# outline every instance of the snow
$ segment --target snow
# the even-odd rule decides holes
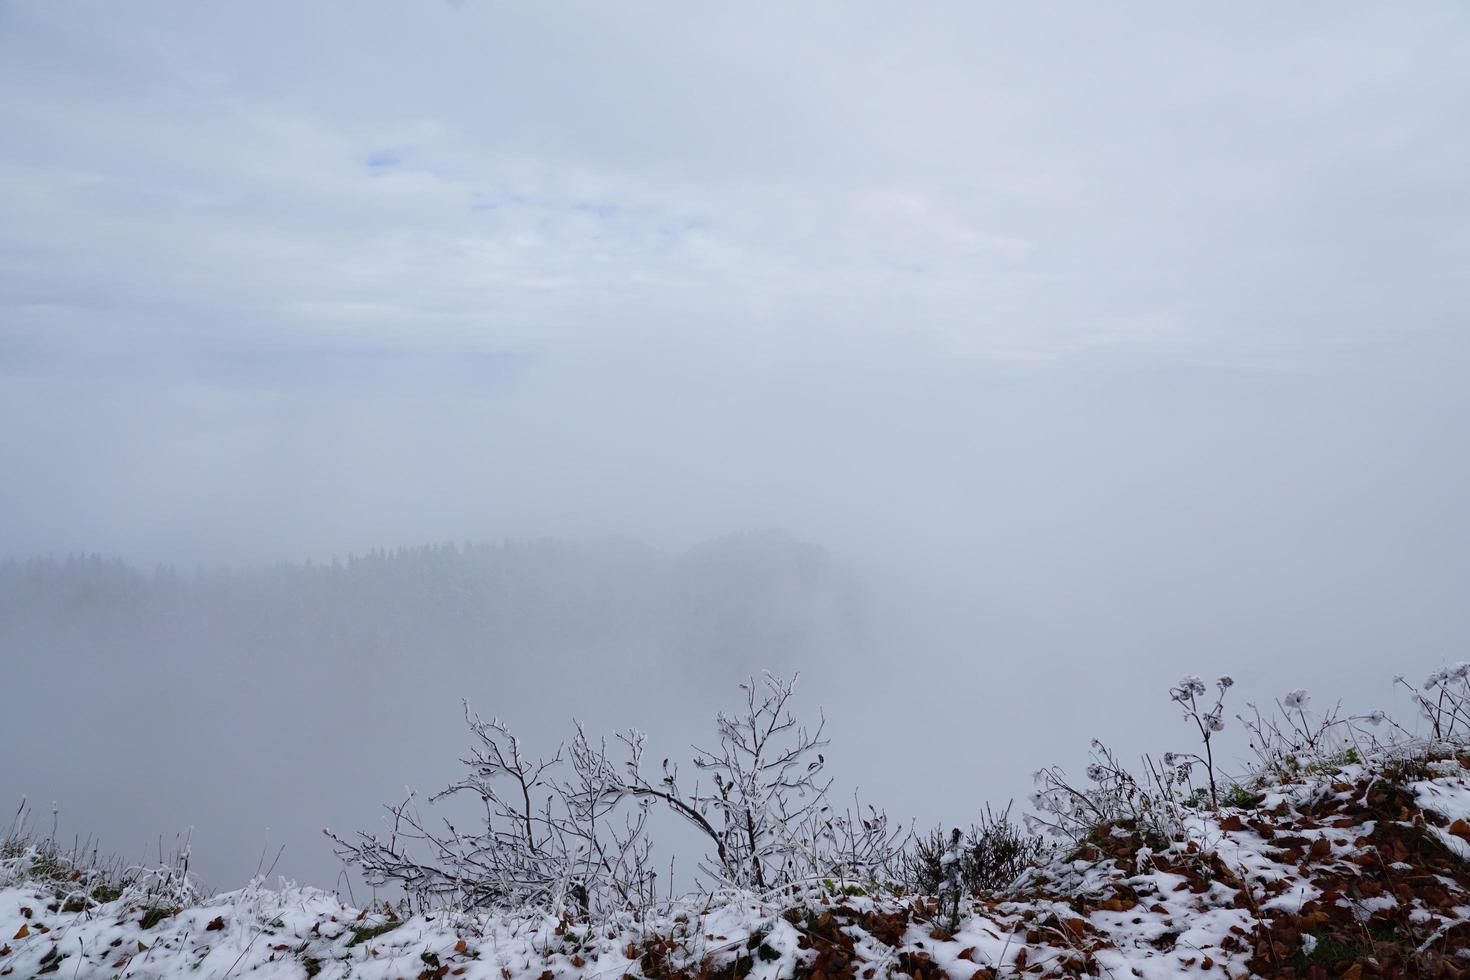
[[[354,909],[329,891],[259,882],[152,916],[136,893],[78,910],[73,882],[26,879],[0,863],[0,976],[114,977],[289,978],[376,980],[459,977],[469,980],[592,980],[648,976],[642,957],[656,950],[666,975],[740,967],[751,980],[789,980],[814,964],[822,937],[803,924],[815,916],[831,916],[832,936],[849,937],[859,976],[901,977],[922,957],[924,973],[969,980],[981,967],[1038,969],[1050,975],[1080,975],[1075,966],[1084,948],[1097,975],[1163,978],[1249,975],[1253,936],[1267,916],[1302,913],[1308,903],[1336,905],[1342,914],[1363,920],[1400,907],[1432,937],[1470,922],[1470,897],[1451,876],[1437,877],[1448,898],[1437,907],[1384,892],[1351,900],[1323,890],[1314,874],[1358,875],[1361,843],[1377,826],[1369,814],[1350,810],[1374,783],[1370,772],[1355,770],[1276,789],[1257,808],[1189,816],[1180,840],[1150,847],[1115,834],[1106,839],[1119,857],[1075,857],[1032,872],[1006,897],[967,903],[953,934],[940,930],[933,908],[906,899],[809,893],[779,899],[736,892],[667,907],[640,919],[627,914],[593,925],[565,922],[544,913],[419,914],[397,920],[383,910]],[[1470,846],[1446,825],[1470,817],[1470,784],[1456,766],[1407,785],[1424,814],[1422,826],[1468,860]],[[1335,804],[1328,818],[1301,807],[1326,800]],[[880,918],[895,915],[902,926],[896,935],[883,931]],[[1319,939],[1303,930],[1299,942],[1311,954]]]
[[[1449,821],[1460,820],[1470,821],[1470,786],[1463,775],[1449,775],[1434,779],[1414,782],[1409,787],[1415,798],[1417,805],[1426,810],[1439,814]],[[1457,765],[1456,770],[1463,772]]]

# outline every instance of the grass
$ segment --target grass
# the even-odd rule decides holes
[[[1346,939],[1334,934],[1328,934],[1317,937],[1317,943],[1310,955],[1301,956],[1302,965],[1317,965],[1326,968],[1343,961],[1354,962],[1371,955],[1372,948],[1365,939],[1355,937]]]
[[[144,930],[152,929],[165,919],[175,916],[182,910],[176,906],[154,906],[145,910],[139,924]]]
[[[0,840],[0,884],[27,883],[55,898],[47,907],[51,912],[82,913],[107,904],[125,901],[130,912],[138,914],[141,927],[149,930],[203,898],[187,872],[187,853],[181,849],[169,866],[151,868],[126,866],[117,859],[100,860],[90,841],[65,850],[56,844],[54,833],[44,837],[29,831],[24,804]]]
[[[345,946],[350,947],[372,940],[397,928],[404,923],[400,920],[390,920],[380,924],[369,926],[359,926],[355,925],[349,926],[349,930],[352,934],[351,938]]]
[[[1252,791],[1234,782],[1222,796],[1220,800],[1221,806],[1239,809],[1252,809],[1259,805],[1264,799],[1264,794]]]

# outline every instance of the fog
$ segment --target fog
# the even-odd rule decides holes
[[[1403,710],[1388,681],[1465,656],[1470,578],[1470,337],[1470,13],[1457,4],[1060,7],[936,4],[522,5],[466,0],[452,4],[0,5],[0,493],[1,800],[22,797],[125,855],[191,826],[199,868],[219,888],[242,883],[263,848],[286,846],[278,871],[330,886],[337,868],[319,828],[376,828],[379,802],[449,781],[465,744],[460,698],[551,743],[579,716],[597,731],[635,725],[669,753],[700,737],[749,671],[803,671],[802,704],[827,713],[833,775],[901,818],[965,823],[984,802],[1025,796],[1032,769],[1081,762],[1094,735],[1130,754],[1187,738],[1165,691],[1183,673],[1234,675],[1239,704],[1307,686],[1320,701]]]

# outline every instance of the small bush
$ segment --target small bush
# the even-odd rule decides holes
[[[1052,848],[1040,835],[1029,834],[1011,822],[1009,805],[997,814],[988,807],[979,822],[961,836],[955,852],[953,832],[948,834],[937,828],[929,833],[916,837],[906,859],[906,885],[917,894],[933,896],[949,890],[945,883],[953,880],[964,895],[1002,891],[1028,869],[1038,866],[1050,856]],[[946,859],[954,851],[954,858]]]

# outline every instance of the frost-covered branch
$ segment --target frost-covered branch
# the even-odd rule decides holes
[[[789,708],[796,682],[768,675],[741,685],[745,702],[741,712],[716,716],[717,747],[694,750],[693,766],[701,778],[691,786],[681,785],[678,765],[666,757],[654,773],[645,772],[646,736],[632,728],[615,736],[622,761],[610,760],[606,741],[593,742],[578,723],[572,739],[547,758],[530,759],[518,738],[501,722],[464,714],[474,740],[463,778],[432,797],[430,803],[467,794],[480,802],[482,824],[466,833],[445,819],[441,827],[424,822],[410,797],[390,810],[391,826],[386,837],[361,833],[350,841],[329,833],[342,857],[360,868],[371,885],[398,884],[423,905],[498,906],[536,905],[584,915],[615,909],[641,910],[653,902],[652,845],[646,833],[650,808],[663,807],[690,823],[706,841],[707,852],[700,867],[712,887],[763,890],[814,879],[894,880],[909,833],[872,806],[834,815],[826,800],[831,781],[823,779],[824,719],[809,730]]]

